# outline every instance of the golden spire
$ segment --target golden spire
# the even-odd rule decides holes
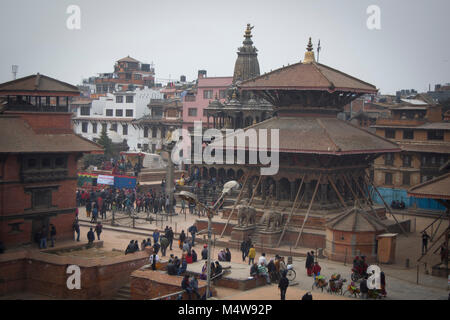
[[[244,37],[249,39],[250,38],[252,37],[251,32],[251,30],[255,27],[253,26],[252,28],[250,24],[247,24],[247,27],[245,32]]]
[[[307,47],[307,51],[305,52],[305,56],[303,62],[301,63],[306,64],[310,63],[315,62],[315,58],[311,38],[310,36],[309,41]]]

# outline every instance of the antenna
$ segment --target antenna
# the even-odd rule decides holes
[[[319,62],[320,51],[321,49],[320,43],[320,39],[319,38],[317,49],[317,62]]]
[[[20,66],[17,65],[12,65],[12,68],[13,80],[16,80],[17,75],[18,71],[18,67]]]

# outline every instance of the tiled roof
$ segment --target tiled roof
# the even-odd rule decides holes
[[[27,122],[19,117],[1,116],[0,119],[0,148],[0,153],[32,153],[36,152],[43,153],[68,152],[90,152],[103,153],[103,148],[99,145],[91,141],[73,133],[57,134],[38,134],[29,126]]]
[[[372,232],[385,231],[386,227],[378,218],[361,209],[357,208],[353,208],[344,213],[330,220],[327,224],[327,228],[334,230],[340,231],[351,232]]]
[[[198,81],[198,88],[205,87],[227,87],[231,85],[233,78],[234,77],[208,77],[206,78],[199,78]]]
[[[443,199],[450,200],[450,173],[446,174],[412,187],[408,191],[408,196],[413,196],[419,198]]]
[[[251,126],[244,130],[252,128],[258,132],[261,129],[279,129],[279,144],[280,152],[328,154],[336,155],[355,154],[386,152],[396,152],[401,151],[398,145],[382,137],[380,137],[361,128],[344,121],[335,118],[295,117],[274,117],[267,120]],[[218,140],[210,145],[222,145],[222,140]],[[268,137],[267,140],[270,146],[270,130],[267,130]],[[245,149],[249,149],[247,138],[246,140]],[[251,145],[250,150],[255,149]]]
[[[75,86],[38,73],[38,74],[29,76],[11,81],[0,84],[0,95],[4,94],[10,94],[13,92],[39,92],[52,93],[50,92],[66,93],[72,96],[81,94],[80,93],[79,89]]]
[[[403,151],[416,152],[440,153],[445,154],[450,154],[450,143],[442,143],[438,144],[438,143],[433,144],[427,143],[402,143],[404,142],[400,143],[401,148]]]
[[[130,62],[139,63],[139,61],[135,59],[130,57],[131,56],[128,56],[123,58],[117,61],[120,62]]]
[[[245,90],[279,89],[290,90],[326,90],[330,92],[339,91],[343,91],[363,93],[377,93],[376,87],[344,73],[319,63],[314,62],[312,63],[298,63],[284,67],[271,72],[242,82],[239,87]]]

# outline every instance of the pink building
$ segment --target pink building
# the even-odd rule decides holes
[[[203,121],[203,127],[207,127],[206,108],[212,100],[214,100],[216,96],[222,102],[224,102],[227,96],[227,90],[232,83],[233,77],[206,77],[206,71],[201,72],[199,71],[198,83],[196,92],[190,93],[183,97],[183,129],[187,129],[192,133],[194,125],[194,121]],[[211,122],[209,127],[212,127]]]

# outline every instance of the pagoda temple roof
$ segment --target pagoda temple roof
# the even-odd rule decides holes
[[[346,212],[330,220],[327,224],[327,228],[334,230],[348,232],[372,232],[385,231],[386,227],[379,219],[363,210],[359,208],[351,208]]]
[[[0,84],[0,95],[40,95],[40,94],[48,96],[79,96],[80,92],[78,88],[72,85],[38,73],[36,74]]]
[[[0,135],[3,139],[0,139],[0,153],[44,153],[77,152],[84,152],[103,153],[103,147],[98,144],[73,133],[51,134],[39,134],[35,132],[25,120],[14,116],[0,116]]]
[[[365,93],[375,93],[378,91],[376,87],[368,83],[351,76],[347,74],[327,66],[314,61],[307,63],[301,62],[283,67],[273,71],[242,82],[238,87],[243,90],[319,90],[331,92],[340,91],[344,92]]]
[[[307,117],[274,117],[246,128],[245,131],[249,129],[255,129],[258,134],[260,129],[267,129],[267,140],[269,145],[271,129],[279,129],[279,152],[321,154],[338,155],[363,154],[374,153],[397,152],[401,151],[400,147],[396,144],[384,138],[369,132],[348,122],[332,117]],[[218,140],[211,144],[211,146],[218,147],[223,146],[225,138]],[[235,147],[239,149],[254,150],[253,146],[248,146],[248,139],[245,139],[245,146]],[[238,132],[230,134],[236,137]],[[222,149],[227,149],[226,142]]]
[[[408,190],[408,196],[411,196],[419,198],[428,198],[441,200],[445,199],[450,201],[450,173],[448,173],[443,175],[415,186],[414,186]]]
[[[129,56],[125,57],[117,61],[118,62],[128,62],[139,63],[139,61]]]

